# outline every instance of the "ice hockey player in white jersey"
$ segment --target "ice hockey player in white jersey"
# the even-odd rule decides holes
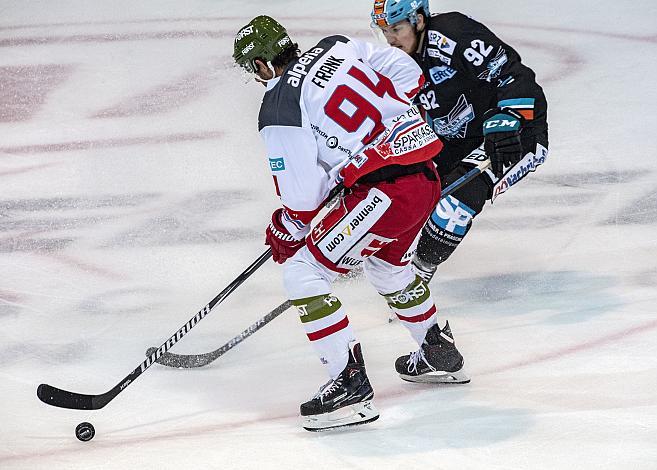
[[[402,51],[336,35],[327,37],[302,55],[284,28],[271,17],[259,16],[240,29],[234,40],[234,61],[267,86],[258,119],[260,133],[266,145],[268,161],[282,206],[274,212],[265,236],[275,261],[283,265],[284,286],[293,305],[297,308],[303,328],[331,378],[317,393],[300,407],[304,428],[313,431],[374,421],[379,415],[372,402],[374,393],[365,370],[362,351],[341,301],[332,293],[331,284],[337,276],[361,265],[368,279],[411,334],[420,349],[398,359],[395,365],[402,378],[410,381],[464,383],[470,381],[462,371],[463,359],[456,347],[449,326],[438,327],[436,307],[427,284],[413,270],[409,263],[419,232],[440,198],[440,183],[431,159],[443,145],[411,103],[424,81],[420,67]],[[337,204],[314,225],[310,225],[332,188],[341,183],[347,188]]]

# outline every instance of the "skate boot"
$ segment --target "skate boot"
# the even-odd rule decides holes
[[[324,385],[311,400],[301,404],[300,409],[304,429],[311,431],[321,431],[334,428],[364,424],[376,420],[380,415],[371,402],[374,394],[373,389],[367,377],[360,345],[356,343],[350,350],[348,364],[338,377]]]
[[[401,378],[406,381],[428,383],[446,383],[461,384],[470,382],[469,378],[462,370],[464,361],[462,356],[457,349],[448,322],[441,331],[437,324],[433,326],[427,331],[424,342],[418,351],[400,357],[396,360],[395,367]]]
[[[436,271],[438,266],[421,260],[416,255],[412,261],[412,266],[415,273],[420,277],[428,284],[433,277]]]

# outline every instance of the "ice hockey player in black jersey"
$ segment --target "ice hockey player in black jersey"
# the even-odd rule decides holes
[[[475,218],[483,209],[484,205],[506,191],[544,162],[548,154],[547,102],[542,89],[536,82],[534,72],[522,63],[518,53],[482,24],[459,12],[429,14],[429,0],[375,0],[372,14],[372,28],[384,36],[388,44],[401,49],[413,57],[423,70],[426,81],[414,101],[424,109],[426,119],[444,143],[444,148],[434,160],[444,188],[467,171],[472,162],[487,158],[491,160],[491,169],[484,174],[440,202],[424,227],[413,262],[416,272],[428,282],[433,276],[438,266],[451,255],[469,231]]]

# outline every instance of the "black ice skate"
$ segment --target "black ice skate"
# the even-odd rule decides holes
[[[396,360],[395,367],[401,378],[406,381],[428,383],[446,383],[461,384],[470,382],[469,378],[462,370],[464,361],[462,356],[457,349],[448,322],[441,331],[437,324],[433,326],[427,331],[424,342],[418,351],[400,357]]]
[[[420,277],[428,284],[433,277],[437,269],[438,265],[431,264],[427,262],[420,260],[416,255],[412,261],[412,266],[415,273]]]
[[[380,415],[371,402],[374,394],[373,389],[367,377],[360,344],[356,343],[350,350],[348,364],[338,377],[324,385],[312,399],[302,404],[300,408],[304,429],[311,431],[320,431],[340,427],[364,424],[376,420]]]

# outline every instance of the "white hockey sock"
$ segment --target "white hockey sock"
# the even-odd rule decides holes
[[[306,334],[320,357],[320,361],[327,367],[330,376],[333,380],[343,371],[347,364],[349,355],[349,343],[356,340],[345,311],[338,298],[331,294],[327,294],[291,301],[298,311]]]

